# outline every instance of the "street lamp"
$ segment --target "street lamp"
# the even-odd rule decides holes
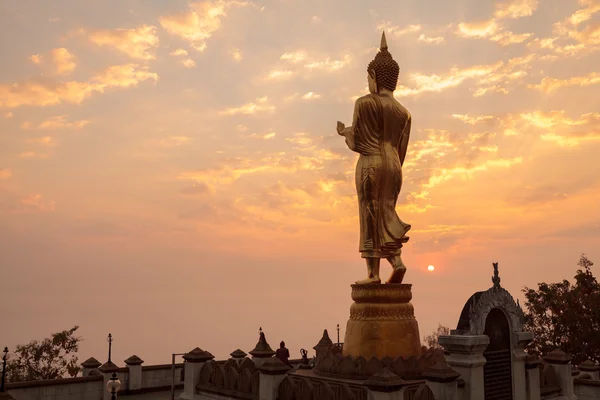
[[[111,392],[111,400],[116,400],[116,394],[119,390],[121,386],[121,383],[116,374],[117,373],[113,373],[107,384],[107,389],[110,394]]]
[[[3,367],[0,385],[0,392],[5,392],[5,386],[6,370],[6,366],[8,349],[6,346],[3,352],[4,352],[4,354],[2,358],[3,362]]]

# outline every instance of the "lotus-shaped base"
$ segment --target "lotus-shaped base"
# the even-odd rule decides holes
[[[419,357],[421,353],[421,348],[418,324],[414,316],[414,310],[410,301],[412,297],[411,284],[378,284],[358,285],[354,284],[352,288],[352,297],[355,301],[350,308],[350,318],[347,324],[343,349],[343,356],[362,357],[368,360],[373,357],[381,359],[388,357],[395,359],[399,357],[407,358],[411,356]]]

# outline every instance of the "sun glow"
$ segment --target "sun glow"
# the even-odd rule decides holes
[[[435,267],[433,265],[429,265],[427,268],[429,272],[430,271],[431,272],[435,270]]]

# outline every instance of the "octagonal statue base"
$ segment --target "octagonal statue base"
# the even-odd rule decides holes
[[[391,358],[417,356],[421,356],[421,346],[418,325],[414,315],[414,309],[410,301],[412,299],[411,284],[353,284],[352,289],[352,297],[354,301],[350,309],[350,318],[347,324],[343,349],[343,356],[349,355],[355,358],[361,356],[368,360],[374,356],[380,359],[387,357]]]

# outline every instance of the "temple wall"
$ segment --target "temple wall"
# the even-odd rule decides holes
[[[102,376],[91,376],[93,377],[63,379],[43,381],[25,382],[14,384],[7,384],[6,388],[10,395],[16,400],[98,400],[102,399],[104,388]]]
[[[600,399],[600,380],[582,379],[578,379],[577,377],[574,381],[574,388],[575,394],[579,400],[596,400]]]
[[[102,400],[106,390],[102,374],[83,377],[15,383],[6,385],[7,392],[16,400]],[[117,375],[122,385],[118,396],[126,396],[132,399],[145,393],[156,391],[169,392],[172,381],[172,372],[170,363],[165,365],[143,366],[141,373],[141,388],[130,391],[129,373],[128,368],[120,368]],[[175,384],[179,391],[183,382],[180,378],[183,364],[175,364]]]

